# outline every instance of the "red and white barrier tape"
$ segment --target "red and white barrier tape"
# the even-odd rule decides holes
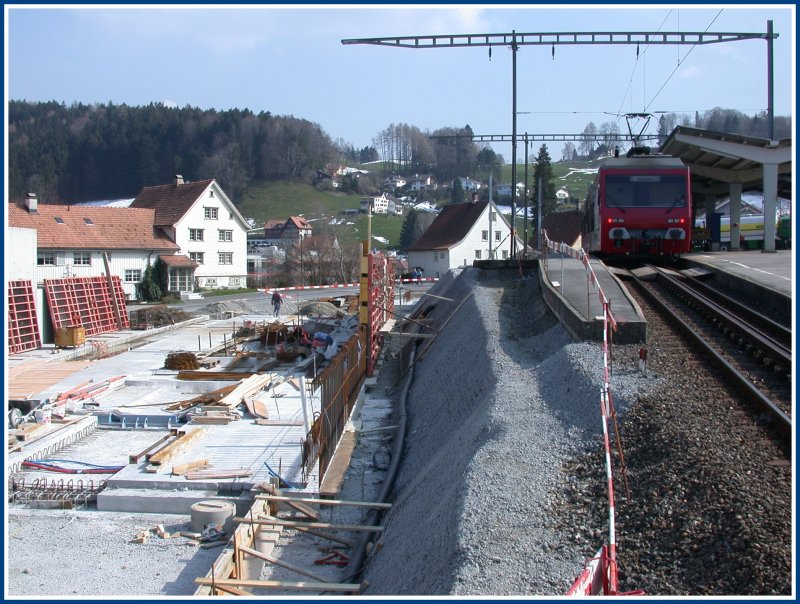
[[[327,285],[305,286],[295,286],[275,288],[264,288],[263,291],[269,293],[276,291],[289,291],[315,289],[346,288],[360,287],[360,283],[351,283],[349,284],[337,284]],[[439,278],[421,278],[419,279],[395,279],[395,283],[411,283],[434,282],[438,282]]]

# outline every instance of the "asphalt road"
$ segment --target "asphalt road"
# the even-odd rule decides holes
[[[259,303],[264,302],[269,306],[269,295],[265,295],[262,290],[257,292],[207,296],[202,299],[177,302],[168,305],[191,313],[196,312],[206,305],[225,301],[242,300],[252,303]],[[282,294],[287,305],[302,305],[308,302],[321,299],[349,295],[355,295],[359,293],[359,287],[339,287],[335,288],[327,288],[283,291]],[[428,283],[415,284],[411,283],[402,283],[402,291],[411,291],[415,298],[421,293],[428,290],[432,284]],[[127,310],[131,311],[149,307],[153,305],[127,304]]]

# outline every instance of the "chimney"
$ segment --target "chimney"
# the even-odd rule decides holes
[[[25,206],[29,213],[33,214],[38,213],[38,201],[35,193],[28,193],[25,202]]]
[[[179,174],[175,176],[175,185],[178,186],[184,184],[184,180],[182,175]]]

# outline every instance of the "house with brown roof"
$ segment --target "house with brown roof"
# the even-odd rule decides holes
[[[35,280],[101,276],[107,273],[120,276],[127,299],[136,299],[136,285],[140,282],[146,267],[160,256],[173,256],[180,248],[155,226],[155,210],[144,208],[92,207],[69,205],[40,204],[34,194],[29,194],[24,203],[11,203],[8,207],[8,224],[14,233],[33,233],[35,257],[25,260],[35,267]]]
[[[498,259],[509,259],[511,228],[507,220],[497,209],[493,202],[476,202],[446,205],[421,237],[407,249],[409,267],[420,267],[425,277],[442,277],[449,269],[471,266],[475,260]],[[522,250],[524,244],[517,235],[517,250]]]
[[[249,226],[214,178],[186,183],[181,175],[177,175],[173,184],[146,187],[137,195],[130,207],[134,209],[151,209],[155,211],[155,223],[179,249],[178,254],[160,256],[168,267],[168,291],[173,292],[193,292],[196,286],[211,289],[244,287],[246,283],[247,267],[247,233]]]
[[[287,219],[270,219],[265,222],[264,231],[265,237],[270,243],[284,249],[300,243],[300,241],[312,235],[312,228],[309,222],[304,218],[300,216],[291,216]]]

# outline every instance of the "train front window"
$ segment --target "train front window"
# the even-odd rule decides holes
[[[672,208],[687,207],[687,186],[685,176],[679,175],[640,175],[605,175],[605,203],[607,207],[618,207],[622,208],[637,207],[663,207]]]

